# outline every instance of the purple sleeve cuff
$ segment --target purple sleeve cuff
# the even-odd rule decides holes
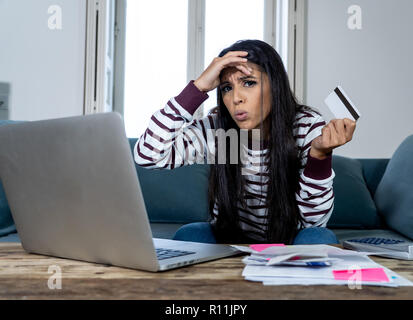
[[[175,100],[185,109],[192,115],[194,114],[194,113],[198,108],[209,96],[208,94],[199,90],[194,84],[194,80],[191,80],[188,84],[182,91],[179,95],[175,97]]]
[[[330,177],[332,173],[332,153],[328,154],[326,158],[321,160],[310,156],[310,152],[308,152],[307,161],[304,171],[304,175],[309,178],[317,180],[322,180]]]

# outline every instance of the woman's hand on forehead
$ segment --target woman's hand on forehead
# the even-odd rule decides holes
[[[249,53],[245,51],[230,51],[222,57],[215,57],[210,64],[200,76],[199,78],[194,81],[195,86],[200,90],[204,92],[210,91],[214,89],[221,83],[220,76],[223,70],[227,68],[233,67],[246,74],[247,75],[252,75],[252,69],[247,63],[248,59],[244,58]]]

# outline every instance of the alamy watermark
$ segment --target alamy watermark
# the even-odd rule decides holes
[[[362,284],[361,286],[362,280],[362,271],[359,265],[354,265],[350,267],[349,267],[347,271],[348,274],[350,274],[347,285],[348,285],[348,288],[352,290],[356,289],[358,290],[362,289]]]
[[[59,265],[52,265],[50,267],[49,265],[48,272],[49,274],[53,274],[49,277],[47,284],[49,289],[51,290],[62,289],[62,271]]]
[[[156,160],[165,157],[167,161],[154,161],[158,167],[162,167],[176,163],[182,162],[182,160],[190,161],[197,164],[227,164],[228,159],[230,164],[238,164],[241,160],[242,166],[241,174],[248,175],[258,174],[260,171],[259,163],[260,159],[259,155],[264,151],[260,139],[260,129],[254,129],[250,130],[242,129],[239,130],[233,129],[226,130],[222,129],[209,129],[205,130],[206,140],[200,138],[198,133],[191,129],[189,129],[179,136],[183,138],[172,141],[175,145],[173,150],[174,158],[172,152],[165,155],[156,148],[145,148],[145,157]],[[159,141],[163,138],[156,135],[153,137]],[[177,132],[183,129],[181,128],[176,129]],[[182,153],[178,150],[184,150]]]
[[[47,23],[50,30],[62,30],[62,8],[58,5],[51,5],[50,7],[49,5],[47,12],[49,16]]]
[[[358,5],[352,5],[348,7],[347,12],[350,16],[348,18],[347,23],[347,27],[351,30],[361,30],[362,28],[362,10],[360,6]]]

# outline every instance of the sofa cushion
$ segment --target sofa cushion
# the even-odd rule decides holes
[[[1,180],[0,181],[0,237],[9,234],[13,232],[16,232],[16,230],[12,216],[10,210],[6,197]],[[15,123],[14,121],[4,120],[0,120],[0,126]]]
[[[333,228],[369,229],[371,229],[383,227],[374,202],[365,182],[363,175],[363,170],[361,162],[355,159],[334,155],[332,165],[336,175],[333,183],[333,187],[335,196],[334,209],[331,217],[326,227]]]
[[[208,187],[209,165],[196,164],[177,168],[170,170],[148,169],[135,164],[149,219],[151,223],[163,223],[167,222],[174,223],[186,223],[204,221],[208,220]],[[129,141],[132,151],[137,140],[130,138]]]
[[[413,150],[413,134],[405,139],[395,152],[393,156],[390,160],[382,179],[377,188],[374,198],[379,212],[383,217],[387,225],[391,228],[409,238],[413,239]]]
[[[366,182],[367,187],[369,190],[373,198],[375,194],[377,187],[381,180],[383,176],[387,166],[390,159],[386,158],[371,158],[369,159],[358,159],[363,167],[363,175]]]

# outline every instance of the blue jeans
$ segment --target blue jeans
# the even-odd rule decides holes
[[[173,238],[174,240],[189,241],[205,243],[217,243],[211,226],[208,222],[197,222],[184,225],[177,230]],[[334,233],[330,230],[326,228],[320,227],[312,227],[310,228],[306,228],[300,231],[295,238],[293,242],[294,245],[301,244],[337,244],[339,243]]]

